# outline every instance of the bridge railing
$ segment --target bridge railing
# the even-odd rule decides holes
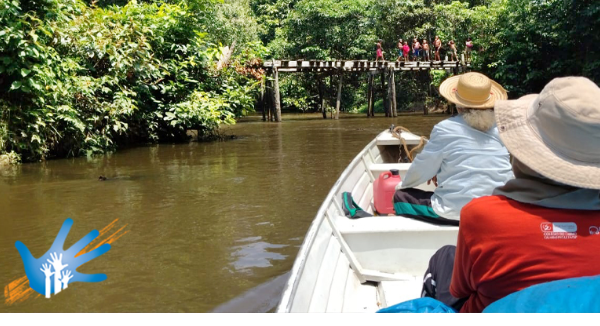
[[[319,71],[333,70],[354,71],[374,71],[384,69],[393,69],[397,71],[406,70],[426,70],[431,69],[448,70],[463,67],[470,67],[470,63],[466,63],[463,61],[410,61],[406,62],[402,61],[379,61],[357,60],[341,60],[331,61],[309,60],[273,60],[264,62],[263,67],[269,69],[275,68],[282,72],[297,72],[318,70]]]

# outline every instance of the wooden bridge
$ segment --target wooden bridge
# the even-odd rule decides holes
[[[384,102],[386,116],[395,117],[397,113],[396,107],[395,72],[412,71],[444,70],[458,74],[470,70],[470,64],[465,62],[463,57],[461,61],[412,61],[406,62],[386,61],[349,60],[330,61],[306,60],[273,60],[265,62],[263,66],[267,73],[266,85],[264,83],[261,93],[260,105],[263,113],[263,120],[281,122],[281,102],[279,90],[279,73],[320,72],[338,76],[338,86],[336,106],[334,119],[339,119],[343,81],[343,74],[349,72],[363,72],[368,73],[368,107],[367,116],[374,116],[374,78],[377,74],[381,74],[382,89],[385,89]],[[321,80],[318,78],[320,103],[324,118],[326,118],[326,112],[324,102]],[[426,108],[423,113],[427,114]]]

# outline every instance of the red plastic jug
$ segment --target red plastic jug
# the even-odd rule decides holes
[[[395,192],[395,188],[401,180],[401,178],[399,174],[399,170],[389,170],[381,173],[378,179],[375,180],[373,184],[373,191],[374,203],[375,209],[379,215],[395,214],[393,203],[393,197]]]

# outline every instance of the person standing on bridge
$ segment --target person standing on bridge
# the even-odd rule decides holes
[[[465,49],[466,59],[465,57],[466,62],[470,62],[471,60],[471,54],[473,46],[473,43],[471,37],[468,37],[465,43],[466,48]]]
[[[449,101],[456,104],[459,114],[443,121],[434,126],[430,139],[420,153],[416,156],[394,195],[394,208],[397,215],[402,215],[437,224],[458,225],[462,207],[475,198],[492,194],[494,188],[501,186],[514,177],[511,167],[509,154],[499,137],[495,122],[493,107],[496,100],[507,100],[507,92],[503,87],[482,74],[473,72],[448,78],[440,85],[439,92]],[[437,188],[432,192],[414,188],[426,182],[430,185],[432,181]]]
[[[400,38],[397,44],[398,52],[398,57],[397,61],[399,62],[402,61],[403,57],[403,42],[402,38]]]
[[[415,61],[419,61],[420,59],[421,45],[417,38],[414,38],[413,43],[413,48]]]
[[[423,39],[423,53],[424,61],[430,61],[430,52],[429,54],[430,49],[429,45],[426,39]]]
[[[382,42],[380,39],[377,43],[376,56],[376,63],[381,58],[382,61],[385,61],[383,54],[382,46]]]
[[[450,51],[450,61],[458,61],[457,52],[456,46],[454,40],[450,40],[448,44]]]
[[[434,42],[435,58],[436,61],[441,61],[440,53],[442,45],[441,39],[436,34]]]
[[[407,43],[407,41],[404,41],[403,49],[403,53],[405,62],[408,62],[409,60],[409,56],[410,48]]]

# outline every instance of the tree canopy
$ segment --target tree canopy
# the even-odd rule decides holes
[[[512,99],[528,93],[537,93],[554,77],[573,75],[586,76],[598,83],[600,79],[600,2],[589,0],[472,0],[468,1],[400,0],[93,0],[0,0],[0,154],[9,153],[26,161],[100,153],[128,143],[185,140],[187,129],[196,129],[205,138],[214,137],[220,125],[235,123],[236,119],[254,111],[264,73],[260,64],[268,59],[351,59],[374,60],[376,42],[381,39],[386,60],[397,60],[397,40],[427,39],[430,43],[438,35],[445,45],[449,40],[455,40],[459,52],[464,51],[467,37],[474,41],[472,68],[503,84]],[[281,90],[285,110],[311,111],[318,107],[318,79],[322,83],[328,106],[334,106],[335,78],[326,74],[282,75]],[[427,92],[429,85],[437,86],[448,74],[432,71],[427,77],[417,73],[398,74],[398,102],[400,111],[420,101],[431,105],[442,102],[438,95]],[[367,82],[364,74],[351,74],[345,81],[342,109],[349,112],[360,112],[365,107]],[[217,65],[224,49],[236,43],[230,62],[221,70]]]

